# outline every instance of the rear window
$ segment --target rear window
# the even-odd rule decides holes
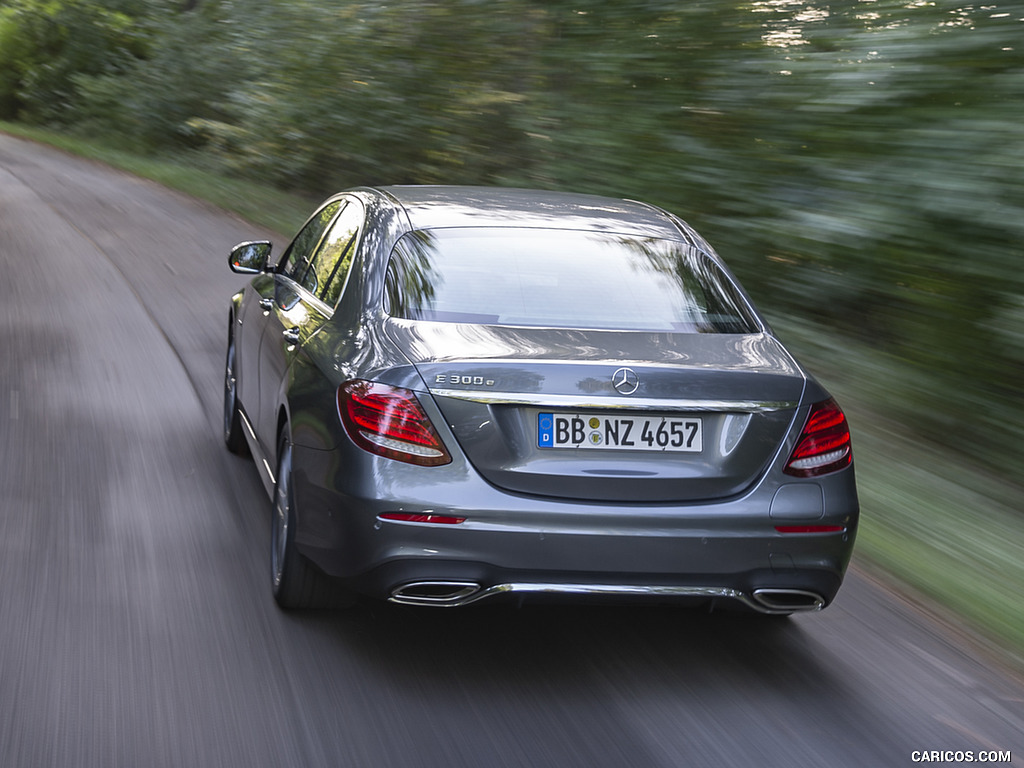
[[[391,316],[413,320],[521,326],[697,333],[755,333],[759,327],[734,287],[713,261],[684,242],[567,230],[497,229],[465,229],[416,231],[403,236],[394,249],[388,269],[384,305]]]

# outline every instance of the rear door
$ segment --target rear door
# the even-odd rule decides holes
[[[344,197],[327,202],[306,224],[286,251],[274,277],[272,301],[260,346],[259,359],[260,414],[257,430],[265,450],[272,449],[286,371],[297,354],[301,354],[304,345],[332,315],[345,286],[364,218],[362,205],[356,200]]]

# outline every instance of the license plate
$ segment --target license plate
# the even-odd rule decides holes
[[[643,416],[618,414],[614,415],[583,413],[542,413],[538,414],[538,448],[568,448],[643,451],[686,452],[696,453],[702,451],[702,419],[682,416]]]

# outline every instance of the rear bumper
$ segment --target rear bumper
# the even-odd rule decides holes
[[[346,489],[333,460],[331,469],[320,475],[314,462],[331,454],[309,451],[296,478],[300,515],[297,542],[300,551],[327,574],[344,579],[349,587],[368,596],[408,604],[452,607],[505,597],[580,600],[672,601],[685,602],[732,601],[769,614],[827,607],[840,587],[854,546],[859,512],[851,470],[817,480],[826,504],[816,524],[841,526],[843,530],[826,533],[781,533],[776,528],[782,520],[770,514],[776,487],[754,489],[741,498],[718,503],[675,505],[572,503],[504,493],[469,473],[440,484],[420,485],[407,481],[425,473],[410,473],[402,478],[380,478],[372,489]],[[379,515],[398,511],[464,517],[461,524],[421,523],[381,519]],[[366,477],[365,473],[349,472],[346,477]]]

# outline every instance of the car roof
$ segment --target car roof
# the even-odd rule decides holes
[[[687,239],[681,229],[667,213],[645,203],[590,195],[513,188],[458,186],[387,186],[376,188],[405,210],[413,229],[427,229],[457,227],[524,227],[602,231],[674,239]]]

